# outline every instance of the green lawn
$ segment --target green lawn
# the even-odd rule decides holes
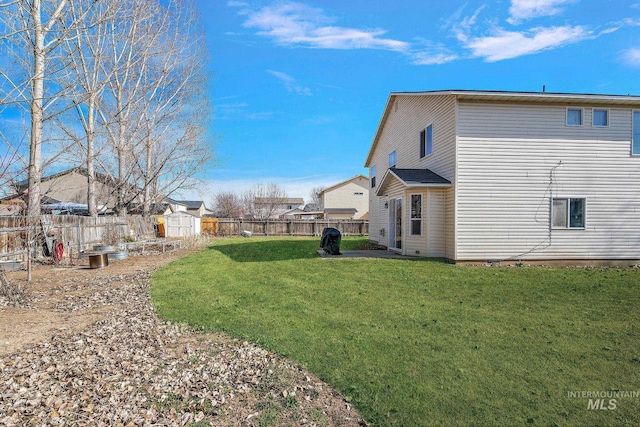
[[[208,249],[168,265],[153,276],[152,297],[161,317],[248,339],[304,365],[342,393],[372,425],[399,426],[448,425],[640,425],[640,268],[591,269],[587,268],[469,267],[426,260],[350,259],[330,260],[317,257],[319,239],[251,239],[220,239]],[[613,391],[626,393],[615,400],[615,409],[589,409],[589,398],[573,393]],[[365,239],[343,238],[342,249],[365,243]]]

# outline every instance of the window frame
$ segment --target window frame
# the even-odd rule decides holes
[[[433,124],[430,124],[424,128],[420,133],[420,159],[431,155],[433,151]]]
[[[370,176],[371,188],[375,188],[376,184],[376,165],[374,165],[370,167]]]
[[[395,167],[397,163],[397,154],[396,150],[394,150],[390,153],[389,154],[389,168]],[[393,157],[393,161],[392,163],[392,159]]]
[[[587,227],[587,197],[551,197],[550,216],[550,226],[552,230],[585,230]],[[572,201],[582,201],[582,218],[581,225],[577,226],[571,226],[572,208]],[[566,201],[566,216],[564,219],[563,224],[557,225],[555,223],[556,218],[554,214],[555,210],[555,201]]]
[[[423,210],[423,199],[422,194],[410,194],[410,236],[422,236]],[[414,197],[420,198],[419,203],[419,213],[418,211],[419,216],[414,216]],[[417,224],[419,233],[415,233],[414,224]]]
[[[584,108],[580,107],[566,107],[565,124],[566,126],[573,127],[580,127],[584,126]],[[569,111],[571,110],[580,112],[580,123],[578,124],[570,124],[569,121]]]
[[[592,127],[599,128],[605,128],[609,127],[610,119],[610,109],[606,108],[593,108],[592,111]],[[606,123],[603,125],[598,124],[597,126],[595,123],[595,117],[596,111],[601,111],[605,112]]]
[[[632,110],[632,124],[631,147],[631,156],[640,157],[640,110]],[[638,116],[637,124],[639,129],[636,130],[634,125],[636,124],[635,119],[636,113]],[[634,144],[636,134],[638,139],[636,144]],[[634,152],[634,147],[636,149]]]

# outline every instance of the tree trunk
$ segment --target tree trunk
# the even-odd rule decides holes
[[[95,184],[94,150],[94,142],[95,122],[96,118],[95,113],[95,108],[96,100],[93,94],[88,101],[87,128],[86,138],[87,136],[87,173],[88,177],[87,198],[88,211],[90,216],[95,217],[98,215],[96,203]]]

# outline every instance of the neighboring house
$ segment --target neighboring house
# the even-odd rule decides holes
[[[40,188],[41,195],[66,203],[82,204],[87,205],[87,195],[88,177],[86,169],[77,167],[54,174],[42,177],[41,179]],[[96,200],[100,210],[105,206],[114,206],[116,201],[115,185],[113,179],[103,174],[96,174],[95,188]],[[16,185],[14,190],[16,194],[22,194],[26,192],[28,188],[28,181],[24,180]]]
[[[640,96],[472,91],[440,91],[436,92],[392,93],[389,97],[365,163],[370,170],[370,240],[402,254],[425,257],[442,257],[455,261],[545,260],[640,260],[640,104]]]
[[[267,216],[270,218],[278,218],[290,211],[298,209],[303,209],[304,205],[304,198],[287,198],[277,199],[265,197],[256,197],[254,200],[253,209],[255,213],[254,217],[259,218],[263,218]]]
[[[204,201],[176,201],[176,203],[182,205],[186,207],[185,211],[195,216],[200,218],[206,215],[212,214],[213,212],[206,208]]]
[[[369,207],[369,179],[361,174],[339,183],[323,190],[319,195],[322,201],[322,210],[326,219],[368,219]]]

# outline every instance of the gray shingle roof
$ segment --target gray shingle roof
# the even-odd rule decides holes
[[[450,181],[435,173],[428,169],[406,169],[390,168],[391,172],[408,185],[431,184],[451,184]]]

